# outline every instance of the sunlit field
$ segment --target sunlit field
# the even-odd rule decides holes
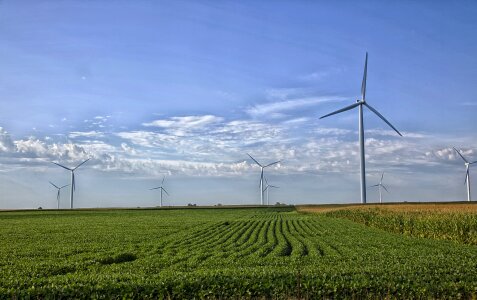
[[[477,247],[455,242],[405,236],[369,227],[326,213],[299,213],[293,207],[273,208],[193,209],[159,210],[109,210],[0,212],[0,298],[119,298],[268,298],[281,299],[334,297],[339,298],[434,298],[445,297],[468,298],[477,296]]]
[[[318,206],[299,206],[297,211],[319,213],[331,217],[335,217],[347,219],[373,227],[383,229],[390,232],[429,238],[451,240],[461,243],[477,245],[477,203],[472,203],[465,202],[461,203],[416,203],[392,204],[381,205],[377,204],[365,205],[340,205]]]

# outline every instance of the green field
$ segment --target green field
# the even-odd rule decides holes
[[[291,208],[236,208],[222,209],[48,211],[0,212],[0,298],[169,298],[270,298],[277,299],[314,298],[477,298],[477,247],[456,242],[413,237],[388,232],[344,219],[318,214],[300,213]]]

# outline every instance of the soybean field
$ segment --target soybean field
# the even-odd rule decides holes
[[[0,212],[0,299],[21,298],[61,298],[214,299],[238,298],[283,299],[351,298],[477,298],[477,246],[457,242],[407,236],[369,227],[349,220],[324,214],[299,213],[292,207],[277,208],[247,208],[148,210],[93,210]]]

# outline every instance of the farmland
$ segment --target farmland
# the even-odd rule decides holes
[[[347,219],[364,224],[368,226],[382,229],[390,232],[420,237],[449,240],[466,244],[477,245],[477,205],[473,203],[436,203],[418,204],[420,203],[406,204],[372,205],[332,206],[322,206],[300,207],[299,211],[324,213],[327,216]]]
[[[290,207],[277,208],[193,209],[161,210],[96,210],[0,212],[0,298],[22,298],[27,296],[35,298],[174,298],[276,298],[280,299],[337,297],[342,298],[407,298],[440,297],[471,298],[477,296],[477,250],[476,246],[446,241],[412,237],[388,232],[327,214],[303,214]]]

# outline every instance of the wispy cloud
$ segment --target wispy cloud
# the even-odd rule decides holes
[[[6,152],[10,151],[14,148],[14,144],[10,136],[6,130],[1,127],[0,128],[0,151],[2,151]]]
[[[329,102],[342,101],[346,99],[342,97],[332,96],[321,96],[319,97],[313,97],[294,99],[276,102],[272,102],[263,104],[258,104],[253,106],[246,109],[246,111],[250,116],[255,117],[267,115],[300,109],[317,105]]]
[[[212,115],[204,115],[202,116],[192,116],[176,117],[172,117],[168,119],[163,119],[141,124],[144,126],[149,127],[172,128],[188,128],[186,129],[195,128],[200,128],[212,124],[219,122],[223,120],[223,118]]]
[[[318,135],[336,135],[334,136],[344,135],[352,133],[352,131],[350,130],[338,128],[330,128],[318,127],[320,128],[316,128],[312,131]]]
[[[344,172],[353,173],[359,170],[359,149],[355,138],[356,130],[328,127],[310,128],[310,119],[304,117],[291,119],[276,123],[251,119],[226,120],[222,117],[210,115],[199,115],[184,117],[173,117],[157,120],[146,126],[148,130],[140,130],[112,132],[109,136],[99,131],[74,131],[69,133],[69,138],[81,138],[75,143],[70,142],[60,143],[57,138],[40,139],[33,137],[14,140],[5,129],[0,128],[0,164],[6,165],[29,166],[33,164],[47,166],[46,162],[54,160],[72,164],[83,159],[92,158],[90,166],[100,171],[123,172],[133,172],[147,176],[155,176],[159,169],[176,174],[200,176],[232,176],[250,171],[253,162],[247,160],[246,153],[252,153],[265,161],[283,159],[284,163],[276,171],[282,174],[290,174],[304,172],[322,173],[331,172]],[[452,137],[438,136],[417,132],[406,132],[404,135],[411,138],[391,138],[395,133],[390,130],[367,130],[366,155],[369,168],[385,165],[387,169],[402,170],[413,170],[438,166],[450,166],[450,163],[458,158],[451,147],[454,141]],[[472,159],[475,155],[476,144],[465,141],[455,143],[468,145],[463,153]],[[296,139],[296,130],[306,126],[308,133]],[[188,135],[177,135],[178,131]]]
[[[91,137],[99,138],[104,137],[104,133],[103,132],[93,131],[82,132],[80,131],[74,131],[72,132],[71,132],[67,135],[71,138],[76,138],[80,137],[93,138]]]
[[[368,129],[370,130],[365,130],[365,134],[368,134],[374,136],[392,136],[396,137],[397,133],[393,130],[372,129]],[[401,131],[401,132],[405,138],[417,138],[415,139],[423,138],[427,138],[431,137],[430,135],[416,132],[411,132]]]

